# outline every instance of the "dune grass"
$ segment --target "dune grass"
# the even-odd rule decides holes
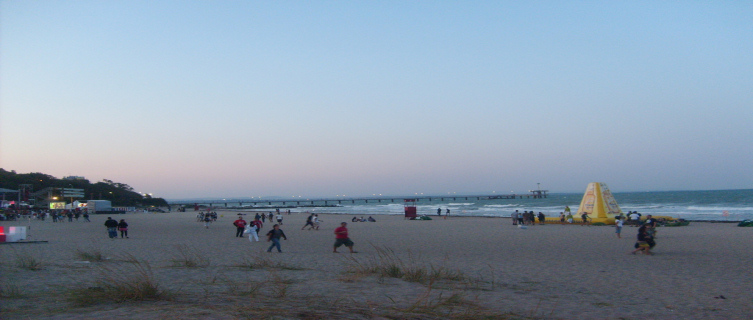
[[[197,250],[188,246],[189,245],[181,244],[179,245],[175,245],[172,252],[173,258],[169,261],[171,261],[174,267],[197,268],[202,268],[210,266],[210,260],[203,254]]]
[[[85,249],[77,249],[76,252],[76,257],[82,260],[92,262],[101,262],[106,260],[106,258],[102,252],[101,250],[97,249],[83,250]]]
[[[17,284],[13,283],[3,283],[0,287],[0,298],[15,299],[20,298],[24,298],[25,296],[22,291],[20,287]]]
[[[14,250],[14,261],[17,268],[33,271],[36,271],[44,269],[46,264],[40,257],[39,259],[40,254],[38,252],[34,252],[30,250]]]
[[[96,279],[93,284],[82,284],[66,292],[66,298],[76,306],[89,306],[104,303],[137,301],[171,300],[172,294],[160,287],[153,274],[150,264],[145,261],[141,261],[130,255],[126,255],[123,259],[118,259],[122,263],[101,265],[96,270]]]
[[[239,264],[234,265],[234,267],[243,268],[268,270],[268,269],[291,270],[304,270],[306,269],[297,266],[288,264],[281,261],[272,256],[263,253],[250,256],[244,256]]]
[[[409,255],[407,259],[399,258],[392,249],[373,246],[378,255],[364,260],[359,260],[351,256],[346,258],[348,262],[347,268],[349,273],[356,274],[375,274],[382,277],[398,278],[410,282],[416,282],[424,284],[441,280],[458,281],[462,281],[469,278],[460,270],[431,264],[422,263],[419,258]]]

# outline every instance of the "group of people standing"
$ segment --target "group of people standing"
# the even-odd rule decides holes
[[[449,217],[450,213],[451,212],[449,208],[446,208],[445,215],[444,214],[444,219],[447,219]],[[437,216],[441,216],[442,215],[442,211],[441,207],[437,209]]]
[[[255,219],[259,219],[261,222],[266,223],[268,219],[268,223],[273,223],[274,220],[276,220],[278,225],[282,225],[284,217],[283,216],[278,209],[274,215],[272,212],[264,213],[256,213],[255,215]],[[289,211],[291,210],[288,210],[288,214],[290,214]]]
[[[201,212],[197,215],[197,221],[201,222],[203,221],[204,222],[204,226],[208,229],[212,222],[216,221],[218,216],[216,212],[209,212],[209,211],[205,213]]]
[[[32,213],[32,217],[39,220],[44,221],[48,217],[52,218],[52,222],[65,222],[67,218],[67,222],[79,221],[80,218],[83,217],[85,222],[91,222],[87,210],[82,210],[79,208],[72,210],[51,210],[36,212]]]
[[[521,226],[530,225],[536,225],[536,219],[538,218],[539,224],[545,224],[545,219],[546,219],[545,215],[541,212],[538,213],[538,215],[533,212],[535,211],[525,211],[521,213],[517,210],[511,214],[512,221],[513,225]]]

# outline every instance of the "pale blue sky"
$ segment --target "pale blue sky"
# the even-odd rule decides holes
[[[553,192],[582,192],[589,181],[605,182],[615,191],[753,188],[753,2],[740,1],[351,1],[0,1],[0,167],[10,171],[84,176],[94,182],[107,178],[162,197],[319,196],[388,194],[505,193],[534,189],[537,183]]]

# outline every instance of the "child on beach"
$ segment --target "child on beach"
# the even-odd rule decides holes
[[[621,238],[621,232],[623,225],[623,221],[622,217],[617,217],[615,221],[616,234],[618,238]]]
[[[249,241],[260,241],[258,235],[259,230],[263,227],[263,223],[259,220],[261,219],[257,217],[249,225]]]

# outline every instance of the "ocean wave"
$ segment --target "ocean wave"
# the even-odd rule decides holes
[[[666,205],[620,205],[620,208],[624,210],[634,211],[639,210],[643,210],[658,209],[663,208],[668,206]]]
[[[516,204],[494,204],[490,205],[485,205],[482,207],[487,208],[517,208],[521,207],[520,205]]]
[[[720,212],[729,211],[729,212],[736,211],[749,211],[747,212],[753,211],[753,207],[706,207],[692,206],[688,206],[687,208],[688,210],[697,211],[716,211]]]

